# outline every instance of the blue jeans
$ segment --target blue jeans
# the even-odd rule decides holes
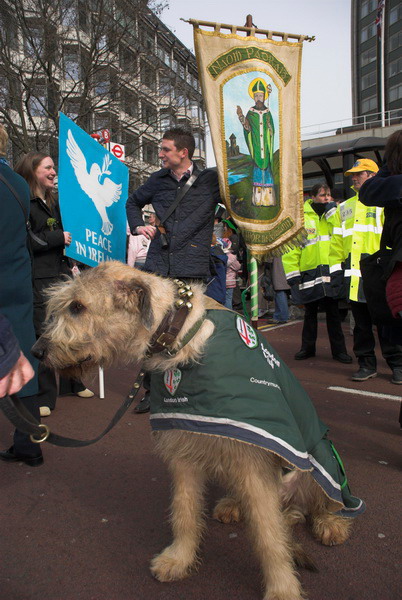
[[[275,304],[275,310],[272,318],[276,321],[288,321],[289,317],[288,304],[287,294],[284,290],[280,290],[275,292],[274,298]]]
[[[226,294],[225,307],[232,309],[233,307],[233,296],[234,288],[226,288]]]

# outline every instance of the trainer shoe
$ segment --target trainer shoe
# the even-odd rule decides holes
[[[354,373],[351,379],[354,381],[365,381],[371,378],[373,378],[377,376],[377,372],[375,370],[371,369],[363,368],[364,367],[360,368],[358,372]]]
[[[303,350],[303,349],[294,355],[295,360],[303,360],[315,356],[315,351],[311,351]]]
[[[393,375],[391,379],[391,382],[395,384],[402,384],[402,368],[397,368],[393,369]]]
[[[94,396],[94,392],[93,392],[87,388],[79,392],[77,392],[77,396],[81,398],[90,398]]]
[[[345,364],[349,364],[353,362],[353,360],[351,356],[345,353],[338,353],[340,354],[333,355],[333,359]]]

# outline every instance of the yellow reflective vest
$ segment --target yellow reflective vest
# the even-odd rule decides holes
[[[312,207],[312,198],[304,203],[304,225],[308,236],[302,248],[295,248],[282,256],[282,260],[287,281],[290,286],[297,285],[300,296],[300,302],[304,304],[315,301],[327,296],[334,297],[331,285],[331,279],[329,269],[329,252],[332,229],[331,221],[337,209],[331,204],[326,212],[319,216]]]
[[[384,219],[383,208],[375,207],[366,207],[358,199],[358,193],[356,195],[341,203],[331,221],[333,228],[329,254],[329,260],[332,285],[337,296],[343,296],[357,302],[365,302],[360,269],[360,259],[374,253],[379,249]]]

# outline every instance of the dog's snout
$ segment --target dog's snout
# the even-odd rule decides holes
[[[46,356],[47,352],[47,343],[44,337],[42,335],[33,346],[31,349],[31,352],[34,357],[40,360],[44,360]]]

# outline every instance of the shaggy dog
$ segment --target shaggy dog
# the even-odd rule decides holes
[[[151,398],[151,418],[157,452],[167,464],[173,479],[172,518],[173,542],[151,561],[151,571],[158,580],[165,582],[185,578],[198,563],[198,549],[204,526],[204,490],[208,479],[213,478],[225,486],[231,495],[219,501],[213,515],[224,522],[246,519],[263,573],[265,594],[263,600],[301,600],[303,595],[294,562],[304,562],[303,551],[291,541],[290,525],[308,515],[315,536],[326,545],[340,544],[349,537],[350,519],[345,518],[345,503],[342,495],[347,488],[336,483],[317,459],[299,447],[297,442],[284,440],[290,427],[282,422],[307,414],[308,420],[305,436],[315,429],[317,438],[310,445],[330,444],[325,438],[325,427],[319,421],[309,399],[293,376],[266,341],[261,338],[235,313],[222,308],[204,295],[201,286],[193,285],[191,291],[181,283],[142,272],[117,262],[108,262],[86,272],[77,278],[58,285],[49,293],[47,328],[34,347],[34,353],[49,365],[66,374],[80,376],[96,365],[108,366],[118,361],[136,362],[144,361],[145,368],[152,373]],[[152,354],[152,338],[166,316],[184,303],[188,304],[188,313],[173,343],[165,350]],[[260,424],[260,411],[279,413],[273,434]],[[247,384],[251,395],[245,399],[232,390],[226,393],[225,371],[239,389]],[[242,368],[250,356],[252,368],[258,364],[260,378],[242,376]],[[363,511],[363,503],[350,495],[352,516]],[[200,379],[209,360],[215,368]],[[299,397],[304,404],[299,411],[292,396]],[[233,418],[226,413],[234,407],[240,412]],[[218,344],[227,339],[224,356]],[[336,462],[331,450],[325,446],[324,454],[330,452],[330,461]],[[205,398],[209,406],[196,409]],[[198,400],[191,406],[191,394]],[[254,393],[257,409],[251,404]],[[298,432],[291,439],[300,439]]]

